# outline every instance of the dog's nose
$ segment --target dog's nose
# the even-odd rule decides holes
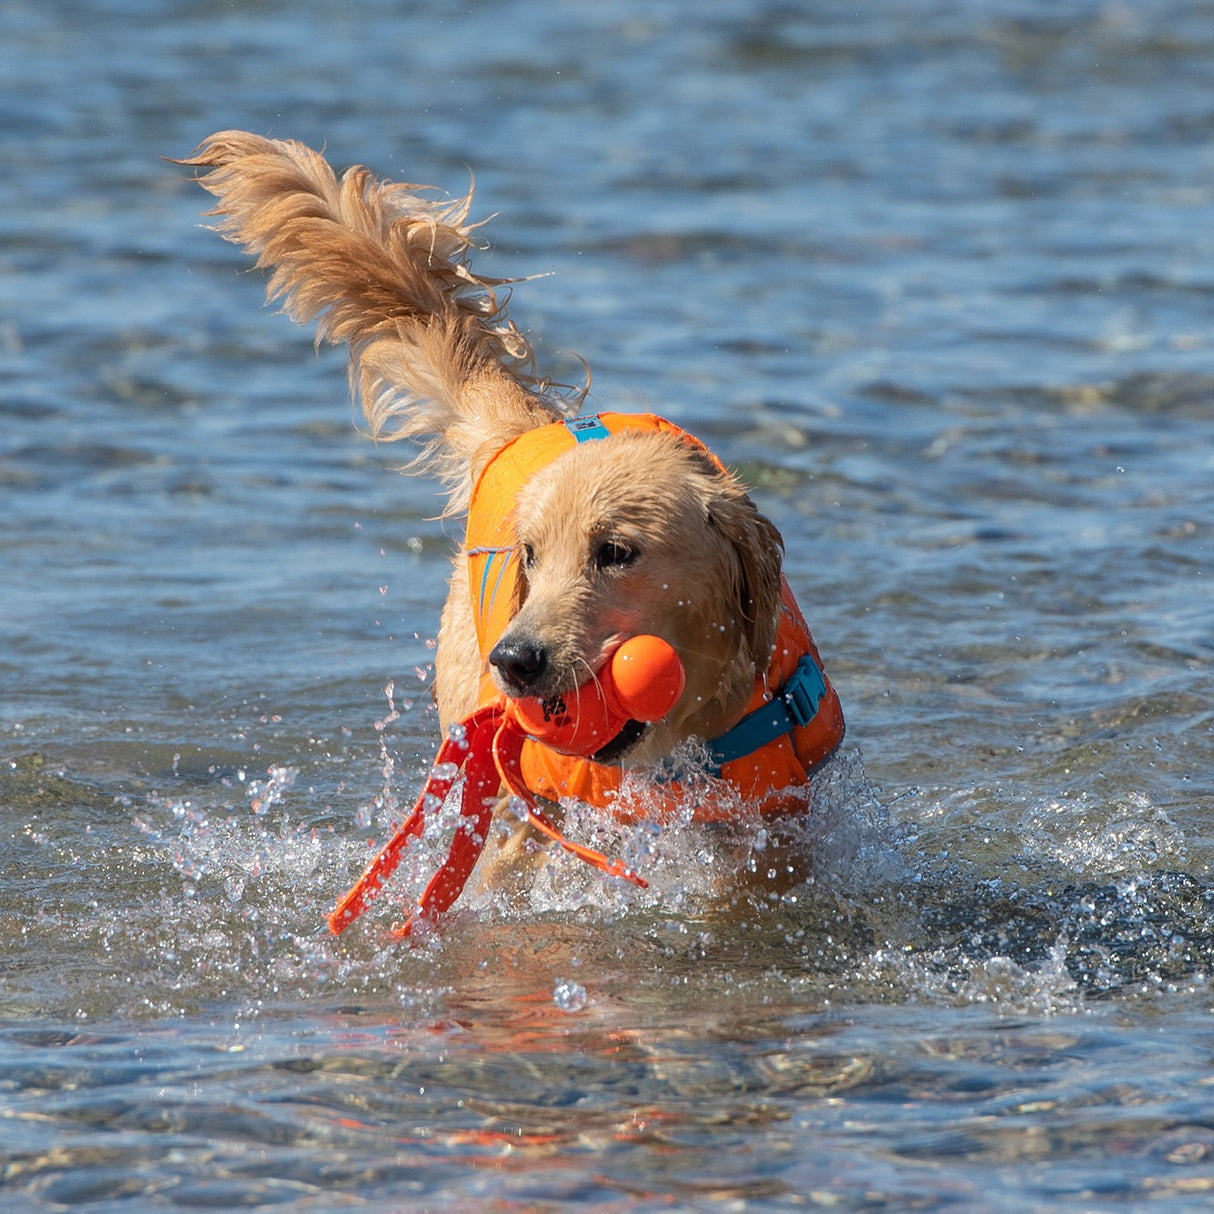
[[[511,686],[524,690],[532,687],[542,678],[548,667],[548,655],[545,649],[529,641],[515,640],[501,640],[489,654],[489,662],[496,667]]]

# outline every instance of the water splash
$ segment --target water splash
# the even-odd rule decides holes
[[[1027,863],[1047,862],[1086,877],[1111,877],[1131,874],[1161,867],[1183,868],[1189,849],[1183,833],[1162,809],[1152,803],[1142,792],[1132,791],[1110,802],[1098,801],[1086,793],[1065,801],[1053,800],[1026,810],[1019,821]]]
[[[293,785],[298,774],[297,769],[287,766],[270,766],[267,781],[251,783],[249,787],[250,805],[254,813],[260,816],[268,812],[272,807],[280,802],[285,791]]]
[[[1084,992],[1068,968],[1069,942],[1063,935],[1049,949],[1038,963],[1021,963],[1005,955],[975,957],[954,949],[930,950],[924,953],[876,951],[867,964],[895,981],[897,988],[905,989],[910,1002],[924,1001],[958,1006],[973,1005],[995,1007],[1001,1014],[1046,1016],[1076,1013],[1084,1008]]]
[[[266,999],[312,999],[329,991],[409,1002],[498,964],[487,941],[520,940],[542,950],[558,925],[574,928],[580,952],[592,938],[644,987],[647,975],[706,972],[738,991],[763,981],[785,996],[984,1005],[1004,1013],[1065,1014],[1112,993],[1147,994],[1200,987],[1214,963],[1214,896],[1198,882],[1148,868],[1183,853],[1184,837],[1144,798],[1126,798],[1103,809],[1093,801],[1052,803],[1025,811],[1010,850],[1021,862],[995,879],[975,865],[914,860],[914,837],[890,822],[889,803],[868,783],[859,753],[842,753],[816,775],[807,796],[813,812],[790,823],[749,816],[726,829],[692,823],[693,803],[669,821],[619,823],[576,803],[564,807],[566,832],[632,863],[652,881],[649,891],[604,878],[557,849],[538,848],[521,889],[468,890],[442,931],[404,949],[386,933],[447,853],[459,801],[436,806],[425,831],[411,845],[377,912],[335,943],[323,932],[323,913],[370,859],[368,830],[394,829],[414,777],[402,777],[389,722],[376,732],[380,789],[363,817],[320,809],[298,766],[270,765],[264,778],[248,781],[243,770],[180,794],[121,797],[138,844],[114,849],[103,835],[65,830],[62,815],[28,823],[22,839],[66,875],[59,894],[23,925],[23,948],[38,951],[38,939],[72,937],[91,960],[79,994],[63,996],[95,1014],[105,1004],[132,1015],[160,1015],[224,1001],[250,1017]],[[576,1009],[579,985],[557,955],[542,982],[558,1010]],[[38,771],[35,792],[82,800],[81,789]],[[81,911],[81,890],[107,890],[92,912]],[[603,980],[599,974],[586,999],[599,1005]],[[180,765],[169,777],[176,785],[192,776]],[[1042,884],[1045,868],[1064,879]],[[508,809],[494,830],[509,830]],[[70,973],[56,979],[75,992]]]
[[[766,819],[739,801],[735,820],[727,824],[695,822],[696,801],[712,794],[720,802],[720,788],[706,777],[695,750],[683,746],[671,759],[684,796],[672,816],[662,788],[647,775],[627,774],[623,788],[631,804],[642,808],[652,801],[653,817],[624,822],[570,799],[562,804],[565,835],[621,859],[648,881],[648,890],[606,878],[554,847],[539,846],[524,887],[488,898],[498,914],[600,913],[606,921],[625,913],[658,911],[676,915],[711,914],[722,905],[755,911],[783,901],[795,903],[808,890],[846,892],[860,900],[904,877],[906,871],[886,809],[865,776],[859,752],[838,755],[817,772],[806,791],[807,814]],[[512,829],[499,820],[497,830]]]

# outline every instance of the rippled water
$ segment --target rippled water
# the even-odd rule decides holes
[[[244,4],[9,0],[0,10],[0,1007],[0,1196],[6,1209],[238,1208],[271,1203],[309,1209],[799,1208],[1000,1210],[1207,1209],[1214,1187],[1213,593],[1214,8],[1204,2],[773,4]],[[401,456],[357,434],[340,358],[260,304],[262,281],[199,222],[204,195],[164,161],[228,125],[327,145],[332,159],[462,192],[475,172],[480,215],[496,212],[481,270],[551,276],[517,287],[512,309],[557,377],[576,381],[587,358],[599,406],[656,409],[701,435],[745,474],[787,539],[790,573],[849,713],[848,749],[818,781],[811,881],[776,900],[721,896],[737,871],[781,862],[774,846],[680,830],[618,838],[646,856],[652,890],[617,889],[555,858],[524,909],[470,899],[443,937],[408,950],[388,940],[386,907],[333,943],[322,918],[415,793],[435,744],[427,685],[449,546],[429,484],[393,475]]]

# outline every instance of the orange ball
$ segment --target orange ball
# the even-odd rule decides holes
[[[680,698],[685,685],[685,671],[679,656],[666,641],[654,635],[638,635],[622,643],[613,655],[609,664],[609,686],[625,716],[643,722],[655,721],[665,716]]]
[[[630,718],[645,723],[660,719],[675,705],[685,686],[685,673],[680,658],[670,645],[656,636],[641,634],[622,643],[598,675],[570,692],[547,700],[520,698],[508,702],[507,713],[526,734],[563,753],[588,757],[616,736]]]

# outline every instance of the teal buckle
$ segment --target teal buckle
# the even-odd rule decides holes
[[[825,678],[821,669],[810,655],[805,655],[786,684],[783,693],[791,717],[797,727],[804,727],[812,721],[826,692]]]

